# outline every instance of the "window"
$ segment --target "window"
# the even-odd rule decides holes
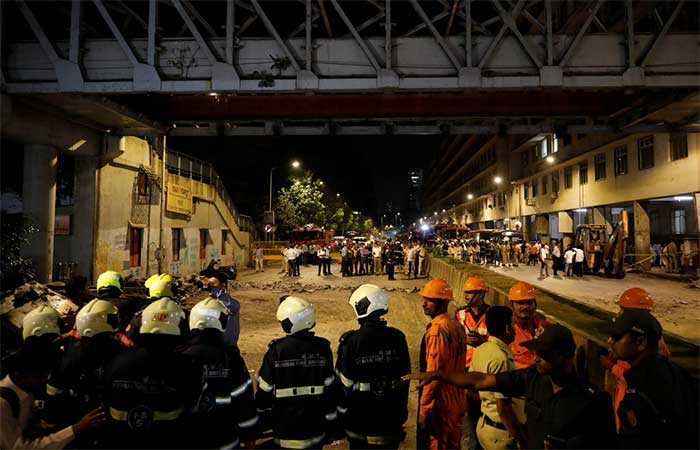
[[[685,209],[674,209],[673,220],[672,226],[674,234],[685,234],[686,230]]]
[[[688,153],[687,134],[683,133],[675,133],[670,135],[671,159],[673,161],[687,157]]]
[[[542,194],[544,195],[548,194],[547,193],[548,175],[544,175],[541,180],[542,186]]]
[[[527,167],[529,163],[529,156],[527,151],[523,151],[521,155],[522,159],[522,163],[523,167]]]
[[[571,166],[564,168],[564,185],[565,189],[569,189],[572,188],[572,166]]]
[[[540,158],[544,159],[549,153],[548,138],[546,138],[541,141],[540,142],[539,147],[540,145]]]
[[[627,145],[623,145],[614,149],[614,168],[615,176],[623,175],[628,173]]]
[[[129,238],[130,260],[130,267],[141,267],[141,258],[142,236],[142,228],[129,227]]]
[[[180,228],[172,228],[172,261],[180,261],[180,251],[182,247],[183,237],[183,230]]]
[[[653,135],[638,140],[638,166],[639,170],[648,169],[654,167],[655,162],[654,159],[654,139]]]
[[[523,188],[524,199],[528,199],[529,197],[529,185],[524,183]]]
[[[532,197],[534,198],[538,196],[538,186],[537,181],[538,180],[534,179],[532,181]]]
[[[595,180],[597,181],[606,178],[606,153],[600,153],[595,155],[594,160],[594,166]]]
[[[221,230],[221,256],[226,255],[226,244],[228,232],[228,230]]]
[[[558,193],[559,191],[559,172],[555,172],[551,174],[552,180],[552,192],[554,193]]]
[[[588,183],[588,165],[587,161],[579,164],[579,184],[583,185]]]
[[[206,259],[207,255],[206,251],[208,234],[208,230],[204,229],[200,229],[199,246],[199,259]]]

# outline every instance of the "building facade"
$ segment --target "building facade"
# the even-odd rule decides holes
[[[628,214],[628,261],[637,261],[648,267],[651,245],[664,245],[672,240],[687,253],[692,254],[693,264],[697,268],[698,234],[700,191],[700,133],[682,131],[675,133],[635,133],[572,135],[541,134],[536,136],[469,136],[446,145],[427,182],[425,219],[435,222],[456,224],[471,229],[520,229],[528,240],[562,239],[566,244],[572,240],[577,226],[584,224],[607,224],[609,231],[619,221],[623,209]]]

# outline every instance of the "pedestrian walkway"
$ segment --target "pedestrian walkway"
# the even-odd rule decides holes
[[[700,289],[689,287],[689,283],[649,277],[639,274],[629,274],[623,279],[606,278],[602,276],[585,275],[582,279],[565,277],[567,276],[539,278],[539,266],[521,266],[510,268],[488,266],[491,271],[527,282],[556,294],[585,304],[612,312],[620,310],[615,303],[620,294],[630,287],[642,287],[652,295],[655,301],[654,315],[658,318],[665,330],[679,335],[700,344]]]

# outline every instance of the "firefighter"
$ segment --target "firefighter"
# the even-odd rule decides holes
[[[76,317],[75,326],[81,338],[67,350],[57,367],[51,374],[46,386],[46,409],[44,418],[48,423],[64,426],[74,423],[87,413],[100,406],[103,398],[103,389],[102,378],[105,365],[125,349],[116,336],[119,323],[118,309],[109,301],[94,299],[81,308]],[[99,447],[98,436],[86,434],[75,443],[75,447]]]
[[[170,299],[174,298],[173,284],[174,280],[170,274],[164,273],[152,275],[144,282],[144,286],[148,291],[148,301],[153,302],[164,297]],[[131,313],[128,326],[125,333],[132,342],[136,342],[140,336],[140,329],[142,321],[142,315],[147,304],[142,302],[142,307]]]
[[[41,305],[27,313],[23,319],[22,335],[23,341],[32,340],[41,340],[50,343],[59,337],[60,331],[59,323],[60,319],[59,315],[56,310],[51,307],[46,305]]]
[[[147,304],[145,299],[134,296],[124,297],[124,282],[123,278],[118,272],[110,270],[100,274],[96,282],[97,298],[108,301],[114,305],[119,311],[120,316],[119,331],[124,332],[127,328],[130,322],[136,313],[144,308]]]
[[[432,319],[423,337],[420,350],[420,366],[421,372],[445,371],[450,372],[465,370],[466,360],[466,335],[462,326],[447,315],[448,303],[453,300],[452,290],[444,279],[433,279],[424,286],[420,293],[423,298],[423,312]],[[461,421],[466,409],[466,396],[461,390],[439,381],[434,381],[423,386],[419,392],[417,448],[436,450],[460,448]]]
[[[189,423],[200,432],[191,447],[208,448],[237,448],[242,440],[247,448],[254,448],[258,419],[254,402],[252,382],[245,363],[237,347],[226,345],[223,336],[229,312],[225,305],[217,299],[209,297],[196,304],[190,312],[189,325],[192,335],[183,354],[191,359],[196,367],[202,371],[206,387],[200,396],[193,420]]]
[[[521,344],[534,339],[540,335],[549,324],[540,314],[536,312],[537,305],[536,300],[536,292],[534,287],[528,283],[520,281],[512,286],[509,292],[509,298],[513,312],[515,338],[511,345],[515,363],[517,368],[524,368],[532,366],[536,362],[536,357],[535,353]]]
[[[162,298],[150,304],[143,312],[140,328],[139,346],[121,353],[106,366],[104,378],[104,403],[111,421],[108,433],[109,444],[117,448],[180,448],[187,445],[185,419],[189,410],[195,405],[197,398],[203,387],[201,375],[188,358],[175,350],[180,343],[185,314],[180,306],[169,298]]]
[[[338,409],[351,449],[377,448],[397,449],[404,437],[403,425],[408,415],[407,408],[409,385],[400,378],[410,372],[410,359],[406,338],[400,330],[388,326],[382,316],[388,313],[389,298],[383,289],[373,284],[364,284],[354,291],[349,301],[360,325],[359,329],[346,332],[341,336],[337,354],[336,372],[342,385]]]
[[[333,357],[329,341],[315,335],[312,330],[315,325],[316,317],[314,305],[299,297],[289,296],[280,303],[277,312],[277,319],[287,335],[270,343],[259,372],[258,387],[256,398],[257,409],[267,426],[263,429],[272,428],[274,443],[281,448],[292,448],[296,449],[319,448],[335,429],[337,421],[337,404],[333,390],[335,377],[333,370]]]

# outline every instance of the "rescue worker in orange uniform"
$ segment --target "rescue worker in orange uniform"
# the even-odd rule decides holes
[[[474,352],[478,346],[487,341],[488,337],[486,322],[486,314],[490,307],[485,301],[485,297],[488,291],[488,287],[484,281],[478,277],[469,277],[464,284],[463,290],[466,306],[457,311],[455,317],[458,322],[463,325],[467,336],[466,368],[469,370]],[[466,390],[467,404],[467,413],[462,428],[462,448],[472,448],[471,442],[477,442],[476,431],[477,423],[481,415],[481,400],[477,391]]]
[[[604,352],[601,356],[601,364],[610,371],[617,381],[613,395],[613,405],[615,413],[616,426],[619,432],[620,426],[620,422],[617,412],[628,388],[627,382],[625,378],[625,373],[632,367],[628,362],[614,358],[609,352]],[[620,311],[619,315],[628,310],[642,310],[651,313],[654,307],[654,299],[642,288],[634,287],[623,292],[616,303],[620,306]],[[670,350],[661,335],[658,345],[658,350],[659,354],[667,359],[671,357]]]
[[[467,336],[467,341],[466,368],[470,367],[473,354],[476,348],[488,339],[488,334],[485,320],[489,305],[485,302],[485,298],[488,288],[485,282],[478,277],[469,277],[463,286],[464,298],[467,305],[456,312],[456,320],[463,325]]]
[[[433,371],[464,372],[466,363],[466,334],[463,327],[456,321],[451,319],[447,312],[449,302],[453,300],[452,290],[444,279],[433,279],[424,286],[420,293],[423,298],[423,312],[432,319],[421,342],[420,357],[420,372]],[[460,389],[438,381],[427,384],[420,389],[419,394],[417,448],[436,450],[460,448],[461,428],[461,421],[466,409],[466,397]]]
[[[518,369],[530,367],[536,362],[536,353],[521,345],[524,342],[532,340],[538,337],[544,330],[544,328],[550,325],[543,316],[536,312],[536,292],[534,287],[528,283],[520,281],[512,286],[509,292],[509,298],[513,312],[515,334],[515,338],[511,345],[515,364]]]

